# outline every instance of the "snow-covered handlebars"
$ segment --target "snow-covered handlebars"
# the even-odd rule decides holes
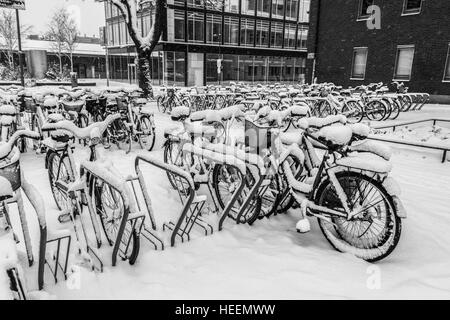
[[[76,138],[81,139],[87,139],[99,137],[101,136],[109,125],[116,120],[120,119],[121,115],[119,114],[114,114],[107,116],[105,120],[100,122],[96,122],[84,128],[81,128],[75,125],[72,121],[66,120],[61,121],[54,123],[45,123],[42,127],[42,131],[64,130],[69,132],[73,134]]]

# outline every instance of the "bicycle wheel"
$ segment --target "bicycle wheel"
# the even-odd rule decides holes
[[[361,106],[355,101],[346,101],[343,106],[342,110],[342,114],[346,116],[349,123],[358,123],[362,121],[364,115],[362,111]]]
[[[367,103],[365,110],[366,115],[369,120],[378,121],[379,121],[383,120],[386,114],[386,107],[385,103],[380,100],[374,100]]]
[[[164,97],[162,96],[158,96],[156,100],[157,104],[158,111],[162,113],[164,113],[164,110],[163,105],[162,105],[164,101]]]
[[[381,120],[387,120],[391,116],[392,110],[392,106],[391,102],[387,99],[383,98],[382,100],[385,104],[386,108],[386,113],[383,119]]]
[[[277,213],[284,213],[293,206],[295,200],[290,191],[288,191],[283,198],[279,200],[277,207]],[[292,172],[295,178],[300,174],[303,169],[302,165],[300,161],[293,157],[289,156],[285,161],[288,161]],[[280,196],[284,194],[284,191],[288,189],[289,185],[286,178],[286,174],[279,172],[279,176],[281,177],[281,184],[280,189],[281,191]]]
[[[215,104],[214,109],[218,109],[217,110],[221,109],[225,106],[226,98],[222,95],[217,95],[215,99]]]
[[[64,157],[61,162],[61,157],[55,152],[51,152],[47,158],[47,165],[49,180],[54,200],[57,206],[60,211],[71,208],[68,202],[68,196],[66,191],[62,190],[57,186],[56,182],[59,181],[65,184],[68,184],[75,181],[68,157]]]
[[[137,129],[140,133],[139,138],[139,142],[141,146],[141,148],[150,151],[153,149],[155,142],[155,129],[152,124],[150,117],[146,116],[142,116],[138,121],[137,125]]]
[[[341,172],[336,174],[337,180],[342,187],[347,197],[350,210],[357,210],[358,214],[348,221],[345,217],[329,216],[330,220],[318,219],[321,230],[331,245],[338,251],[352,253],[358,257],[371,262],[380,260],[388,256],[395,248],[399,241],[401,230],[401,221],[395,211],[392,199],[381,184],[372,178],[353,172]],[[319,187],[316,197],[316,204],[345,213],[344,208],[331,181],[327,180]]]
[[[401,109],[401,105],[400,104],[396,99],[392,99],[391,108],[391,112],[390,119],[394,120],[398,118],[400,114]]]
[[[212,184],[221,209],[224,209],[226,204],[230,201],[233,194],[240,184],[242,175],[238,172],[236,168],[225,164],[216,164],[213,170],[213,179]],[[227,216],[236,221],[238,220],[238,215],[239,211],[255,182],[255,180],[248,167],[244,179],[245,187],[230,211]],[[255,195],[249,205],[249,210],[239,218],[239,222],[252,224],[259,216],[261,209],[261,199]]]
[[[109,244],[113,246],[118,236],[118,231],[124,215],[124,205],[123,200],[119,192],[106,183],[100,183],[92,178],[91,183],[95,186],[92,190],[94,191],[94,202],[96,209],[96,211],[100,218],[103,230]],[[128,260],[131,266],[136,262],[140,248],[140,240],[138,232],[133,226],[131,222],[127,222],[121,241],[121,245],[119,248],[119,256],[124,260]]]
[[[175,141],[170,140],[165,143],[164,149],[164,162],[167,164],[171,164],[183,168],[184,166],[184,160],[182,156],[180,143]],[[166,171],[169,181],[171,185],[174,189],[178,190],[184,194],[188,194],[189,189],[189,185],[183,181],[177,178],[172,174],[170,172]]]
[[[324,100],[325,101],[320,101],[317,107],[318,118],[319,117],[327,117],[327,116],[335,114],[335,111],[331,105],[328,101]]]

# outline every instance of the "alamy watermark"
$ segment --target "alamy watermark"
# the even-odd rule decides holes
[[[380,29],[381,29],[381,8],[376,5],[372,5],[367,8],[367,14],[369,14],[369,18],[367,20],[367,27],[369,30]]]

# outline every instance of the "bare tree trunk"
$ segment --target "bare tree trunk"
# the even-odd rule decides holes
[[[58,56],[59,60],[59,65],[60,71],[60,75],[59,75],[61,79],[63,76],[63,71],[62,60],[62,56],[60,52]]]
[[[74,72],[73,65],[73,54],[71,51],[70,56],[71,70],[71,72]]]
[[[150,64],[151,53],[147,52],[148,51],[138,50],[137,66],[137,70],[138,83],[139,87],[143,90],[145,97],[153,98],[153,92],[151,82],[151,62]]]

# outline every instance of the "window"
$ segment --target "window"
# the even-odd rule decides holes
[[[203,30],[204,22],[203,14],[201,13],[188,12],[188,40],[194,42],[203,42],[204,38],[204,34]]]
[[[224,5],[224,11],[227,12],[238,13],[239,11],[239,0],[225,0]]]
[[[354,79],[359,79],[363,80],[365,77],[366,65],[368,52],[368,48],[355,48],[353,52],[353,58],[352,67],[351,78]]]
[[[410,80],[411,76],[413,63],[414,53],[415,49],[414,46],[398,46],[397,51],[396,65],[395,70],[394,79],[399,80]]]
[[[202,8],[204,7],[204,3],[203,0],[187,0],[187,6],[190,7],[195,7]]]
[[[261,47],[266,47],[268,46],[269,36],[269,22],[267,21],[260,21],[262,20],[256,22],[256,46]]]
[[[290,49],[294,49],[295,47],[295,42],[296,26],[293,24],[286,24],[285,26],[285,30],[284,47]]]
[[[306,49],[307,45],[307,40],[309,28],[304,26],[299,26],[297,37],[297,49]]]
[[[239,22],[238,18],[230,17],[226,16],[225,18],[224,31],[224,43],[228,45],[237,45],[238,43],[239,27]]]
[[[404,0],[403,13],[404,14],[416,14],[420,13],[422,5],[422,0]]]
[[[206,31],[207,39],[206,39],[208,43],[214,43],[218,44],[221,43],[221,35],[222,19],[220,15],[207,14],[207,22]]]
[[[271,0],[257,0],[257,16],[260,17],[269,17],[270,12],[270,8]],[[295,1],[297,0],[293,0]]]
[[[305,23],[309,22],[309,16],[310,4],[310,0],[301,0],[300,5],[298,21],[301,22],[305,22]]]
[[[282,19],[284,18],[284,0],[272,0],[272,17]]]
[[[374,5],[375,0],[360,0],[359,6],[358,17],[360,19],[364,19],[369,17],[371,15],[367,13],[368,9],[371,5]]]
[[[241,23],[241,45],[246,46],[254,46],[254,32],[255,20],[253,19],[242,18]]]
[[[271,47],[276,48],[281,48],[283,43],[283,24],[279,22],[272,22],[271,31]]]
[[[180,10],[175,10],[174,13],[174,34],[175,40],[185,41],[185,27],[184,12]]]
[[[255,14],[256,0],[242,0],[242,6],[241,11],[242,14],[253,15]]]
[[[444,81],[450,81],[450,43],[449,43],[447,55],[445,70],[444,77]]]
[[[297,21],[297,15],[299,0],[287,0],[286,3],[286,19],[289,20]]]

